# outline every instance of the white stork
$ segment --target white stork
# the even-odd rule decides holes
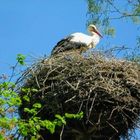
[[[101,37],[102,39],[102,35],[100,33],[97,29],[95,25],[92,24],[88,26],[88,30],[90,34],[91,35],[87,35],[79,32],[74,33],[63,39],[59,41],[55,47],[53,49],[51,53],[51,55],[53,55],[63,52],[75,50],[75,51],[79,50],[77,51],[81,53],[91,48],[95,48],[98,43],[99,43],[100,39]]]

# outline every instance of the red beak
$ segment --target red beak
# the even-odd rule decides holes
[[[98,30],[93,31],[98,34],[102,39],[103,37]]]

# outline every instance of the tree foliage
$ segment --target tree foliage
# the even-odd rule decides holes
[[[101,26],[104,30],[107,35],[112,35],[110,34],[114,33],[115,29],[110,27],[111,25],[112,20],[123,19],[127,20],[128,19],[132,21],[135,23],[140,24],[140,1],[138,0],[126,0],[122,1],[112,0],[87,0],[88,6],[88,13],[87,11],[88,17],[88,24],[91,23],[97,24]]]
[[[116,22],[121,22],[126,21],[134,23],[132,24],[137,24],[138,29],[139,31],[140,19],[140,0],[125,0],[121,1],[115,0],[87,0],[88,8],[87,15],[88,17],[87,24],[91,24],[90,23],[96,24],[101,27],[105,35],[112,36],[115,34],[115,29],[112,23],[115,21]],[[140,35],[139,33],[137,37],[136,35],[136,46],[132,46],[131,51],[130,49],[129,54],[124,58],[135,61],[140,62]],[[122,45],[124,45],[123,43]]]

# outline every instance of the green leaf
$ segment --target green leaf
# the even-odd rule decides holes
[[[22,54],[18,54],[16,59],[20,65],[25,65],[25,61],[24,63],[26,57]]]
[[[37,136],[33,136],[32,135],[31,140],[38,140],[40,137],[40,135],[35,135]]]
[[[57,114],[55,116],[60,122],[61,120],[61,123],[66,125],[66,123],[65,118]]]
[[[6,98],[10,97],[11,96],[10,92],[11,94],[11,90],[6,89],[6,90],[1,91],[1,94]]]
[[[0,127],[3,128],[10,129],[9,119],[6,117],[2,117],[4,118],[0,118]]]
[[[112,36],[116,35],[115,34],[115,29],[113,28],[109,28],[105,30],[105,34]]]
[[[24,112],[27,112],[34,115],[38,112],[35,110],[35,109],[24,108]]]
[[[33,92],[38,92],[38,90],[34,88],[30,90]]]
[[[48,120],[45,120],[41,122],[41,125],[45,127],[47,128],[45,129],[48,129],[52,135],[55,131],[55,124],[52,122]]]
[[[40,117],[33,117],[34,122],[38,122],[37,123],[40,121]]]
[[[9,88],[9,82],[4,82],[1,84],[2,88],[7,89]]]
[[[23,100],[25,100],[25,101],[29,102],[30,100],[29,96],[25,95],[23,96]]]
[[[41,108],[43,106],[39,103],[36,103],[32,105],[34,106],[32,107],[37,108]]]
[[[83,117],[83,112],[79,112],[81,113],[73,114],[65,113],[65,117],[71,119],[82,119]]]
[[[5,104],[7,102],[2,98],[0,98],[0,106]]]
[[[21,99],[18,97],[11,97],[8,102],[9,105],[12,106],[17,106],[21,105]]]
[[[39,126],[41,125],[37,125],[35,126],[38,131],[39,131],[41,127]]]
[[[33,136],[32,135],[31,140],[36,140],[36,138],[37,137]]]
[[[0,135],[0,140],[5,140],[4,136],[1,134]]]
[[[19,129],[20,133],[24,136],[27,136],[28,134],[28,124],[24,122],[20,121],[18,124]]]
[[[31,91],[30,88],[22,88],[21,91],[27,93],[29,93]]]

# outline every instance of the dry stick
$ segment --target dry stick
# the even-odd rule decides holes
[[[124,110],[127,110],[133,113],[134,115],[135,113],[135,116],[139,117],[139,115],[133,111],[134,109],[135,108],[136,109],[134,106],[133,109],[124,108],[126,109]]]
[[[42,140],[46,140],[40,135],[39,135],[41,139]]]
[[[60,140],[62,140],[62,137],[64,129],[64,125],[63,123],[62,129],[60,135]]]
[[[109,120],[110,120],[114,112],[114,111],[118,109],[118,107],[115,107],[111,112],[110,117],[109,115]]]
[[[95,128],[96,130],[98,125],[99,125],[101,119],[102,113],[102,111],[99,115],[98,122],[95,124],[97,125],[95,125],[90,121],[89,122],[93,125],[95,126],[93,128],[88,131],[88,133],[91,133],[95,131]]]
[[[86,124],[87,124],[89,119],[87,118],[89,118],[88,107],[89,102],[90,98],[90,94],[89,92],[88,98],[86,104],[86,113],[87,119]]]
[[[60,67],[57,67],[55,68],[50,71],[48,71],[46,76],[45,77],[44,82],[43,80],[43,84],[44,86],[47,79],[48,79],[49,75],[59,68]]]
[[[95,99],[97,95],[97,92],[94,96],[94,98],[92,100],[91,106],[89,110],[87,121],[89,121],[90,115],[91,115],[91,111],[92,111],[95,100]],[[87,122],[86,121],[86,123],[87,123]]]
[[[75,133],[81,135],[83,133],[81,132],[76,129],[71,129],[70,132]]]
[[[92,128],[88,130],[89,135],[90,134],[97,131],[97,125],[93,125],[93,127]]]
[[[81,111],[84,101],[83,100],[79,108],[78,113]]]
[[[72,100],[77,96],[75,94],[74,96],[64,102],[66,103]]]
[[[66,80],[66,82],[74,91],[77,90],[70,82]]]
[[[79,79],[76,86],[76,90],[77,90],[81,81]]]
[[[130,118],[127,114],[123,112],[123,109],[122,111],[126,117],[127,116],[138,128],[140,128],[140,124],[139,126],[134,120],[133,122],[132,118]]]
[[[12,73],[10,77],[8,82],[12,82],[11,81],[14,76],[15,70],[18,64],[18,61],[15,65],[15,66],[12,67]]]
[[[38,88],[41,88],[39,84],[39,82],[37,76],[37,74],[36,76],[34,72],[33,69],[31,69],[31,70],[33,74],[34,75],[35,75],[35,80],[37,84]]]
[[[112,124],[107,121],[106,122],[118,133],[118,131]]]
[[[39,84],[39,82],[37,76],[35,76],[35,78],[38,88],[41,88]]]
[[[123,115],[123,110],[121,110],[122,113],[121,114],[123,118],[123,120],[126,126],[128,127],[128,121],[126,120],[128,120],[125,115],[124,113]]]
[[[97,125],[99,125],[101,121],[99,120],[101,120],[102,112],[100,112],[98,120]]]
[[[113,140],[111,139],[117,134],[112,135],[109,139],[109,140]]]

